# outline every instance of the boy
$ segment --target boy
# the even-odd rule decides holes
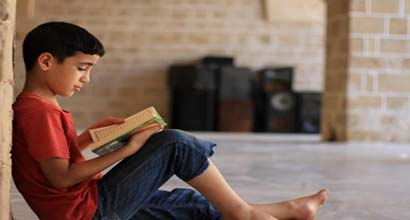
[[[67,97],[79,92],[84,85],[90,81],[91,70],[105,53],[103,46],[98,39],[81,27],[63,22],[49,22],[36,27],[26,37],[23,44],[23,54],[27,74],[24,88],[14,103],[13,140],[12,156],[13,164],[13,176],[16,185],[29,205],[41,220],[89,220],[166,219],[187,220],[206,219],[241,220],[260,220],[289,219],[313,220],[319,208],[327,198],[327,190],[322,190],[313,195],[295,200],[270,204],[249,204],[244,201],[231,189],[215,166],[208,158],[212,155],[215,144],[198,139],[187,133],[176,130],[164,130],[160,125],[134,134],[124,148],[90,160],[85,160],[81,153],[92,141],[87,130],[78,136],[70,113],[61,108],[56,100],[57,95]],[[201,194],[189,189],[177,189],[170,192],[157,190],[163,184],[174,174],[198,190]],[[89,128],[95,128],[124,122],[119,118],[107,118],[94,124]],[[123,160],[104,176],[99,173],[119,160]]]

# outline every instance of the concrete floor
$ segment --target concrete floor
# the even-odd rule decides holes
[[[246,200],[252,202],[268,202],[285,200],[313,193],[322,188],[328,188],[331,193],[328,201],[319,214],[318,219],[325,220],[410,220],[410,195],[409,191],[410,175],[410,144],[321,143],[318,140],[318,136],[302,135],[267,135],[196,133],[196,135],[216,142],[219,146],[213,159],[233,188]],[[33,220],[37,219],[22,200],[20,195],[13,188],[12,195],[12,206],[15,218],[19,220]],[[175,187],[187,187],[184,183],[173,177],[163,188],[168,189]]]

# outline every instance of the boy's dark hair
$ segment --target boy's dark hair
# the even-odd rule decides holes
[[[59,63],[62,63],[66,58],[74,55],[78,52],[81,52],[92,55],[96,54],[102,57],[105,53],[104,47],[99,40],[85,29],[76,25],[64,22],[50,22],[39,25],[26,35],[23,44],[23,55],[25,66],[27,72],[33,68],[40,54],[47,52],[51,53],[57,59]]]

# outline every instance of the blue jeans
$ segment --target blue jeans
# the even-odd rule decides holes
[[[98,208],[94,218],[100,220],[215,220],[220,219],[221,215],[205,198],[194,190],[186,189],[176,189],[170,192],[158,190],[174,174],[184,181],[188,181],[199,175],[208,168],[209,163],[208,158],[214,153],[213,149],[216,145],[207,141],[198,139],[188,133],[178,130],[165,130],[161,132],[153,135],[137,153],[123,160],[98,181],[99,203]]]

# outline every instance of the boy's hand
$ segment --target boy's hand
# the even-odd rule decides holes
[[[98,121],[91,126],[90,126],[88,130],[91,129],[93,129],[108,126],[116,124],[120,124],[126,121],[122,118],[110,117],[107,118],[103,119],[99,121]]]
[[[78,136],[78,140],[79,146],[81,150],[85,149],[88,145],[92,143],[92,139],[89,133],[89,130],[92,129],[103,127],[116,124],[120,124],[124,122],[125,122],[125,120],[121,118],[109,117],[98,121],[92,125],[81,134]]]
[[[126,146],[123,148],[119,150],[121,150],[125,151],[128,156],[133,154],[137,152],[153,134],[157,133],[162,131],[164,127],[162,125],[156,124],[156,126],[153,126],[147,129],[140,130],[133,134]]]

